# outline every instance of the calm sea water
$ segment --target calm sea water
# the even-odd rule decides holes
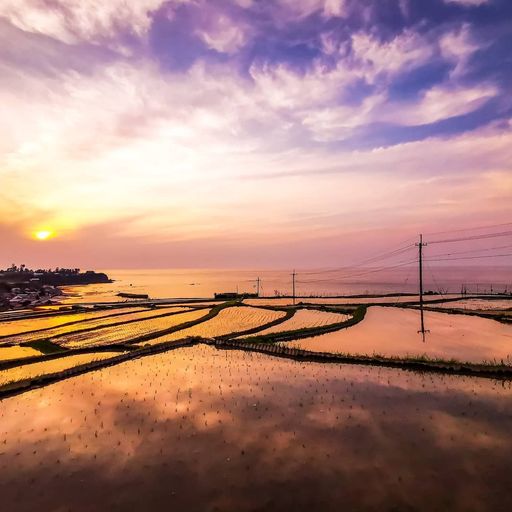
[[[211,298],[215,292],[256,292],[256,278],[260,278],[260,295],[267,296],[292,293],[292,278],[290,270],[260,271],[241,270],[167,269],[103,269],[114,282],[106,284],[68,287],[64,290],[73,296],[66,301],[108,301],[121,300],[115,295],[120,292],[143,293],[153,298]],[[357,275],[341,279],[335,274],[313,274],[316,270],[297,271],[296,282],[296,295],[313,295],[324,296],[362,294],[376,294],[406,292],[416,292],[418,288],[418,271],[416,267],[406,267],[383,272],[374,272],[370,269],[364,269]],[[426,269],[424,273],[424,289],[456,294],[464,283],[469,292],[512,291],[512,267],[441,267],[434,269]]]

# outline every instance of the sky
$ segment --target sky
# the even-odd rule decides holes
[[[14,262],[37,266],[76,266],[92,268],[212,267],[255,268],[317,267],[348,264],[422,233],[508,222],[512,213],[512,6],[510,0],[105,0],[0,0],[0,267]],[[41,241],[34,233],[46,231],[50,235]]]

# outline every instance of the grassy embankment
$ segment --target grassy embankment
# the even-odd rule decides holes
[[[370,355],[361,355],[346,353],[315,352],[294,348],[290,348],[273,343],[256,343],[244,341],[233,340],[228,342],[216,342],[216,347],[220,349],[233,350],[243,350],[252,351],[303,362],[335,363],[365,365],[395,368],[412,371],[429,372],[499,379],[512,379],[512,366],[489,361],[480,363],[464,362],[453,359],[447,360],[440,358],[431,358],[427,356],[395,357],[376,354]]]
[[[274,343],[284,341],[288,341],[317,336],[353,326],[362,321],[366,314],[367,306],[361,306],[353,310],[345,310],[322,307],[317,308],[307,307],[302,309],[316,309],[324,311],[351,314],[352,317],[342,322],[315,327],[286,331],[251,337],[249,341],[252,343]],[[264,330],[263,328],[259,328],[256,332]],[[237,339],[244,335],[238,334]]]
[[[433,312],[457,315],[475,316],[495,320],[507,324],[512,323],[512,309],[490,311],[492,310],[473,310],[458,308],[437,308],[434,306],[424,306],[422,310]],[[407,306],[403,309],[412,309],[417,310],[419,309]]]

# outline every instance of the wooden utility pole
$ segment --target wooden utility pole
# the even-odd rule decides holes
[[[419,290],[420,302],[420,306],[423,307],[423,247],[427,245],[427,244],[423,242],[422,234],[420,234],[419,237],[419,243],[415,244],[418,247],[419,251]]]
[[[295,305],[296,293],[295,280],[296,274],[295,270],[293,270],[292,277],[292,291],[293,301],[293,305]]]
[[[425,335],[424,320],[424,315],[423,308],[424,304],[423,299],[423,247],[427,245],[426,243],[423,243],[423,238],[421,233],[419,236],[419,243],[416,244],[419,250],[419,260],[418,258],[419,266],[419,290],[420,306],[421,328],[420,332],[423,334],[423,340]]]
[[[260,277],[257,277],[256,281],[257,287],[257,295],[259,298],[260,292]]]

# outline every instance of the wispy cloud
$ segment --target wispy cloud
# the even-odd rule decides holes
[[[24,30],[53,37],[67,43],[74,43],[81,40],[85,41],[112,39],[116,37],[120,31],[124,30],[140,36],[147,32],[152,22],[152,14],[167,1],[165,0],[138,0],[134,2],[128,2],[124,0],[110,0],[106,2],[99,0],[90,0],[86,2],[79,0],[3,0],[0,5],[0,16],[4,16],[14,25]]]
[[[449,3],[455,4],[459,4],[465,6],[478,6],[490,3],[493,0],[444,0],[446,3],[451,4]]]

